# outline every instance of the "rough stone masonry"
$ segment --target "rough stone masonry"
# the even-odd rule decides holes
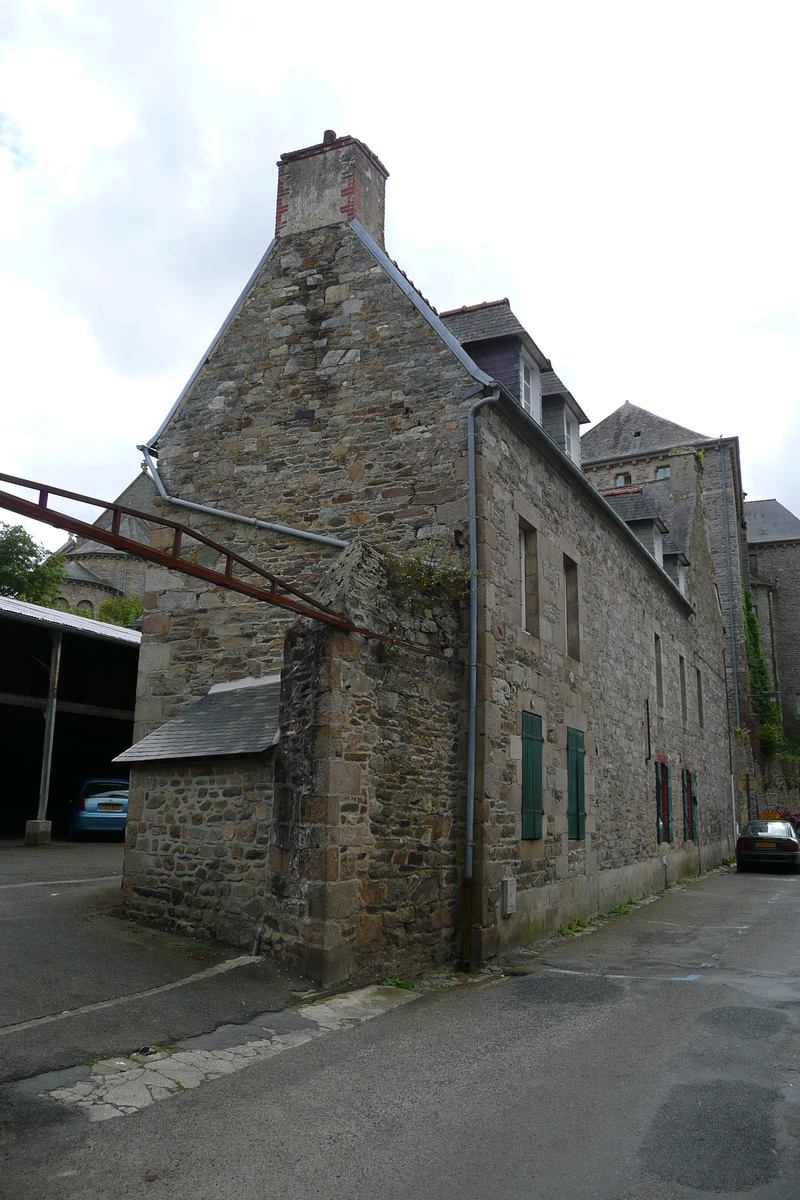
[[[192,384],[151,445],[168,494],[352,542],[345,551],[203,514],[194,522],[206,533],[380,632],[409,639],[441,656],[426,658],[308,623],[158,568],[148,571],[136,717],[136,740],[185,712],[215,684],[281,672],[280,730],[276,748],[221,761],[149,762],[133,766],[124,891],[132,906],[164,921],[185,922],[249,945],[259,925],[272,948],[326,981],[392,969],[412,970],[455,953],[460,943],[465,843],[468,626],[464,604],[391,593],[387,563],[417,549],[468,577],[467,412],[494,388],[382,249],[385,167],[356,139],[329,137],[324,143],[281,158],[275,244]],[[576,467],[503,387],[477,418],[478,659],[475,890],[465,952],[473,958],[628,897],[719,859],[731,847],[721,627],[701,513],[686,599]],[[681,780],[687,770],[697,780],[699,819],[687,827],[681,817]],[[703,675],[704,714],[679,687],[679,661]],[[670,786],[669,840],[658,842],[662,796],[655,797],[656,765]],[[535,792],[543,821],[540,837],[522,829],[522,798]],[[541,721],[541,768],[522,751],[529,718]],[[539,615],[535,631],[522,627],[521,588]],[[585,806],[575,829],[567,811],[573,801]],[[520,531],[533,547],[521,567]]]

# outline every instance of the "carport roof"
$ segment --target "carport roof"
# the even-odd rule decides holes
[[[112,761],[119,763],[127,763],[215,757],[262,752],[277,744],[279,735],[280,676],[275,676],[260,680],[246,680],[230,685],[220,685],[180,714],[144,738]]]
[[[13,598],[0,596],[0,617],[5,616],[42,627],[80,634],[107,641],[113,641],[138,646],[141,642],[141,633],[135,630],[114,625],[33,604]]]

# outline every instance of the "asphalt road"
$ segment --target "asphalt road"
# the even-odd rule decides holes
[[[203,940],[179,937],[123,919],[121,903],[122,844],[117,842],[58,843],[48,848],[27,848],[18,843],[0,842],[0,1083],[68,1067],[150,1044],[172,1043],[227,1022],[242,1022],[265,1011],[283,1009],[295,991],[312,985],[274,963],[257,960],[211,976],[208,971],[242,955],[242,949]]]
[[[630,914],[616,916],[596,933],[550,945],[542,955],[518,955],[510,965],[515,973],[432,994],[369,1023],[339,1031],[125,1117],[91,1125],[81,1113],[6,1087],[0,1193],[14,1200],[139,1197],[196,1200],[433,1198],[658,1200],[727,1196],[779,1200],[800,1196],[800,1055],[800,880],[791,876],[745,875],[724,871],[669,893]]]

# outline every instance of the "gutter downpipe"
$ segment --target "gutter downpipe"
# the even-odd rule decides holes
[[[338,549],[345,549],[349,545],[347,541],[242,515],[185,500],[169,495],[166,491],[151,456],[151,448],[147,445],[140,445],[136,447],[143,453],[149,471],[162,499],[178,507],[207,514],[275,532],[334,547]]]
[[[741,718],[738,688],[738,676],[735,637],[735,628],[733,602],[732,573],[726,475],[725,453],[723,448],[722,437],[719,442],[722,476],[723,499],[728,588],[730,627],[736,720],[736,728],[741,727]]]
[[[474,871],[474,828],[477,726],[477,681],[478,569],[475,429],[475,414],[481,408],[500,399],[500,387],[495,385],[491,395],[480,398],[469,408],[467,417],[468,439],[469,540],[470,544],[469,645],[469,705],[466,828],[465,869],[463,899],[462,965],[468,966],[470,961]]]

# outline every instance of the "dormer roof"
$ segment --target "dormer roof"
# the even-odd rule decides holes
[[[441,319],[463,345],[507,337],[517,337],[542,371],[552,370],[551,364],[513,313],[507,297],[500,300],[467,306],[441,313]]]

